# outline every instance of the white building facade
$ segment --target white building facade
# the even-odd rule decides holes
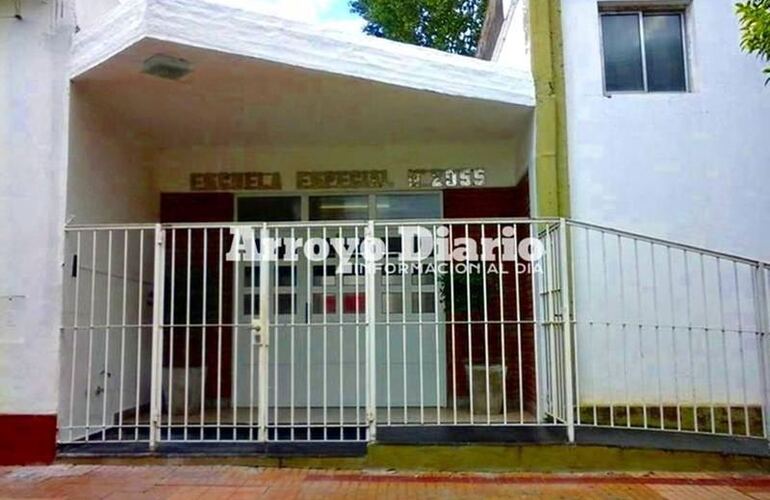
[[[0,49],[2,209],[0,264],[0,443],[0,463],[50,462],[56,454],[191,451],[242,446],[256,452],[362,454],[369,443],[547,442],[614,443],[719,451],[766,452],[767,406],[766,348],[769,239],[762,233],[770,198],[763,195],[770,155],[762,140],[769,102],[758,62],[739,52],[737,23],[728,4],[576,1],[557,3],[501,2],[498,9],[500,32],[487,61],[335,32],[202,0],[51,1],[0,2]],[[277,262],[262,255],[247,263],[226,256],[243,229],[261,250],[278,238]],[[338,267],[346,250],[293,252],[287,241],[300,238],[333,247],[335,237],[349,243],[353,271]],[[431,251],[401,268],[412,245],[403,230],[423,231]],[[367,260],[363,244],[377,239],[385,249],[379,262]],[[440,242],[465,248],[440,268]],[[527,266],[531,239],[544,253],[537,263]],[[483,249],[474,269],[468,247]],[[486,252],[483,241],[491,237],[501,243]]]
[[[2,79],[0,85],[0,109],[3,117],[0,121],[0,163],[4,172],[0,194],[0,210],[2,214],[0,272],[2,279],[0,322],[0,377],[3,381],[0,391],[0,412],[13,426],[4,440],[11,451],[5,461],[24,460],[26,450],[14,444],[13,434],[25,433],[31,437],[32,454],[49,461],[53,456],[50,441],[55,435],[55,416],[58,410],[57,387],[50,382],[58,378],[58,333],[61,304],[60,267],[63,247],[59,229],[65,222],[64,210],[67,154],[67,124],[68,88],[66,76],[72,27],[61,15],[59,2],[46,3],[38,2],[1,2],[0,8]]]
[[[729,259],[731,255],[766,262],[770,241],[761,229],[770,223],[765,187],[770,179],[770,153],[764,139],[770,101],[762,72],[765,62],[741,52],[738,19],[730,2],[567,0],[553,3],[560,8],[555,46],[563,50],[564,147],[569,175],[558,186],[569,202],[564,214],[577,221],[620,229],[618,233],[584,229],[572,232],[576,327],[578,422],[615,426],[668,427],[659,417],[663,412],[677,429],[713,430],[715,420],[731,420],[734,411],[725,410],[740,401],[767,399],[763,374],[764,351],[750,368],[744,361],[757,355],[753,341],[765,327],[766,305],[755,293],[767,287],[759,264],[745,269]],[[493,58],[501,64],[518,65],[516,31],[513,36],[502,34]],[[530,8],[527,2],[511,2],[513,11]],[[622,231],[652,237],[640,241]],[[648,406],[660,406],[652,417]],[[685,245],[671,245],[654,238]]]

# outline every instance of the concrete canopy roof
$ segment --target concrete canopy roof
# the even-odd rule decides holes
[[[402,141],[478,141],[516,138],[525,132],[535,100],[532,75],[485,61],[356,34],[343,33],[202,0],[127,0],[101,21],[76,35],[70,73],[76,91],[83,92],[103,108],[163,144],[258,142],[280,144],[372,143]],[[192,64],[192,72],[178,81],[165,80],[142,73],[143,62],[156,53],[183,58]]]

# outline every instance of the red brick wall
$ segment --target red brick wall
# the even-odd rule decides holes
[[[525,410],[533,411],[536,399],[535,358],[534,335],[531,323],[533,315],[530,273],[516,274],[513,263],[504,263],[502,281],[502,303],[504,320],[521,322],[517,324],[500,322],[500,275],[495,273],[487,275],[487,304],[486,319],[490,322],[486,330],[482,324],[472,324],[470,330],[470,344],[468,340],[468,314],[458,314],[455,320],[463,323],[455,325],[454,350],[455,354],[452,360],[452,327],[447,327],[448,376],[450,392],[453,373],[456,377],[458,397],[467,397],[469,386],[465,366],[472,354],[474,363],[485,362],[485,345],[489,346],[488,355],[491,364],[500,364],[504,356],[507,369],[506,390],[509,411],[516,410],[523,398]],[[528,181],[525,177],[515,188],[488,188],[449,190],[444,193],[444,215],[448,218],[473,218],[528,217],[530,213]],[[481,237],[481,225],[469,225],[468,236],[478,241]],[[521,224],[516,226],[518,239],[526,238],[530,232],[528,226]],[[472,312],[471,319],[474,323],[485,319],[483,307]],[[484,237],[497,237],[497,225],[486,225]],[[465,237],[464,226],[459,235],[454,231],[454,238]],[[522,388],[518,387],[520,370],[522,375]]]

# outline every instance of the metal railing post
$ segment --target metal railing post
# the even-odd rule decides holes
[[[767,266],[763,263],[759,263],[755,269],[756,276],[755,281],[755,308],[757,316],[758,336],[758,359],[760,370],[761,384],[762,410],[763,430],[765,438],[770,439],[770,399],[767,364],[767,343],[766,339],[770,325],[770,319],[768,316],[768,309],[767,280]]]
[[[374,221],[369,221],[365,231],[364,246],[365,270],[365,288],[366,306],[365,310],[366,328],[366,359],[365,363],[366,397],[366,413],[369,430],[369,442],[376,441],[376,429],[377,425],[376,410],[376,366],[375,341],[376,337],[375,292],[375,263],[371,255],[372,251],[368,246],[374,239]]]
[[[270,257],[273,251],[272,244],[269,240],[269,232],[267,224],[263,224],[260,232],[259,305],[259,317],[253,326],[254,332],[259,337],[258,346],[258,361],[259,365],[258,386],[258,440],[262,442],[266,441],[268,437],[268,423],[269,413],[268,409],[269,365],[270,323],[269,313],[270,309]]]
[[[156,224],[154,232],[155,238],[153,284],[153,317],[151,355],[150,426],[149,437],[150,449],[155,450],[160,439],[160,426],[162,399],[162,382],[163,338],[165,271],[165,232],[160,224]]]
[[[567,223],[565,219],[561,219],[559,223],[560,264],[562,304],[562,314],[564,345],[564,363],[566,419],[569,443],[573,443],[575,439],[574,399],[573,360],[571,309],[571,280],[569,263],[571,258],[568,254],[568,238]]]

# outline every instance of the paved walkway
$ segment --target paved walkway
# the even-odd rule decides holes
[[[339,498],[449,499],[462,498],[597,498],[615,499],[632,498],[692,498],[737,499],[741,498],[770,499],[770,476],[740,476],[676,474],[617,475],[603,474],[580,475],[436,474],[417,474],[374,472],[342,472],[214,466],[81,466],[58,465],[49,467],[0,467],[0,498],[175,498],[179,499],[298,498],[321,498],[328,500]]]

